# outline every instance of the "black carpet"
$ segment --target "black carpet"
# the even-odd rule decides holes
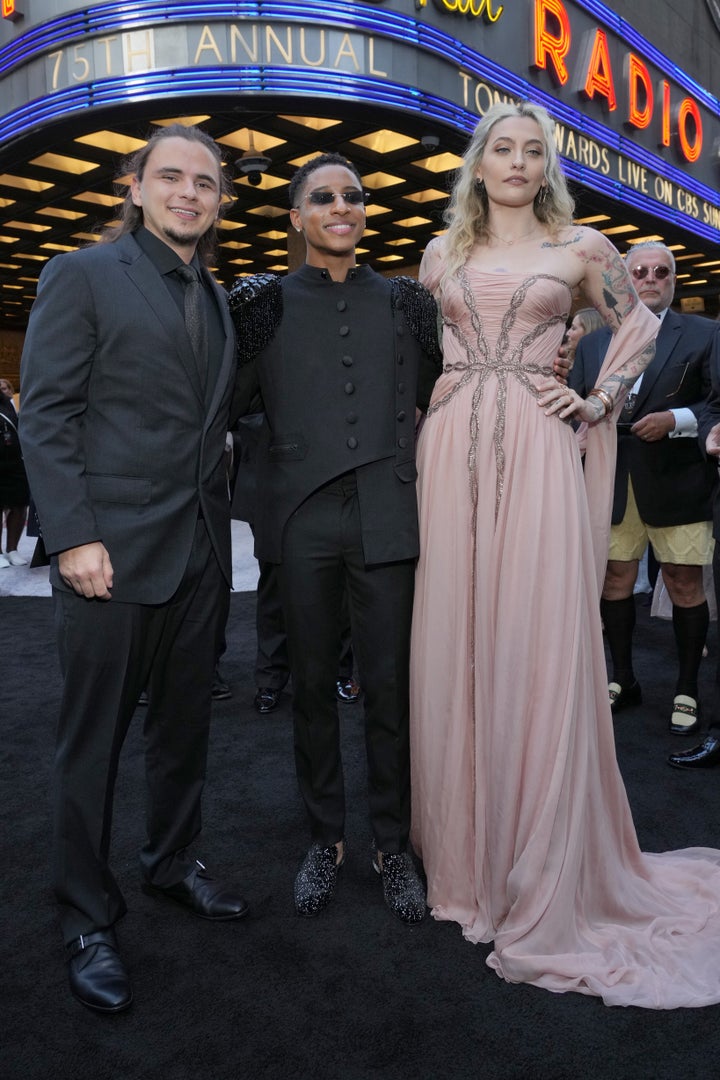
[[[224,673],[233,687],[234,699],[215,705],[202,841],[197,852],[210,869],[239,883],[251,903],[251,916],[238,923],[212,925],[141,893],[135,861],[143,836],[142,714],[139,709],[124,752],[116,800],[113,864],[131,909],[118,930],[136,997],[129,1013],[102,1017],[78,1005],[69,994],[48,876],[48,784],[59,683],[49,598],[2,598],[2,703],[0,976],[2,985],[0,1076],[7,1080],[171,1080],[373,1080],[379,1078],[576,1080],[580,1078],[703,1080],[717,1075],[719,1008],[663,1012],[605,1007],[598,999],[506,984],[483,964],[490,947],[467,945],[456,926],[428,921],[410,929],[389,915],[369,859],[361,704],[341,707],[349,812],[347,830],[349,855],[333,905],[317,920],[300,920],[292,910],[292,880],[307,845],[305,822],[295,785],[288,696],[276,713],[262,719],[253,711],[254,593],[233,596]],[[642,846],[648,850],[720,843],[720,769],[687,773],[666,766],[666,753],[689,742],[666,734],[674,668],[671,627],[639,608],[637,660],[646,703],[616,719],[618,752]],[[717,637],[713,624],[710,660],[703,662],[703,690],[709,696]]]

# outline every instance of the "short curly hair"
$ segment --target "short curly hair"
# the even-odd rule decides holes
[[[289,204],[291,208],[297,207],[301,191],[309,176],[318,169],[327,166],[341,166],[347,168],[357,179],[362,188],[362,180],[358,170],[351,162],[342,155],[337,153],[325,153],[309,160],[296,171],[291,180],[288,191]]]

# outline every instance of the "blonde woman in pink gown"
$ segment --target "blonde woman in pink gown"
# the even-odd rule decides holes
[[[704,1005],[720,1001],[720,851],[698,848],[662,854],[641,853],[616,760],[599,613],[599,587],[606,559],[615,440],[613,422],[628,388],[652,357],[658,322],[638,300],[617,250],[595,230],[571,225],[572,205],[553,145],[553,125],[543,109],[527,104],[496,106],[477,126],[451,200],[449,232],[428,245],[419,275],[441,304],[445,363],[419,441],[421,543],[413,626],[411,693],[414,846],[423,859],[434,918],[458,922],[469,942],[495,942],[487,964],[506,980],[600,996],[608,1004],[666,1008]],[[556,382],[551,368],[578,286],[616,333],[597,386],[585,401]],[[572,426],[570,416],[588,422],[585,479]]]

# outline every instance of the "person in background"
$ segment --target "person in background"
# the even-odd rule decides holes
[[[642,693],[633,668],[632,643],[636,614],[634,590],[641,558],[649,541],[662,569],[663,580],[673,606],[672,618],[678,657],[678,670],[668,728],[673,735],[687,736],[699,727],[698,674],[708,630],[709,614],[703,584],[703,567],[712,563],[712,501],[717,469],[702,456],[697,439],[697,418],[710,391],[710,353],[719,328],[715,322],[698,316],[677,314],[670,309],[675,287],[674,254],[662,243],[651,241],[634,245],[624,259],[643,304],[662,320],[653,361],[628,394],[617,427],[617,453],[610,547],[601,603],[601,613],[614,670],[608,688],[613,713],[642,701]],[[581,338],[569,384],[582,394],[581,378],[589,386],[596,378],[610,341],[610,331],[602,330]]]
[[[699,744],[685,751],[677,751],[669,756],[668,761],[673,767],[685,769],[711,768],[720,765],[720,652],[716,662],[714,695],[707,709],[708,728],[705,735]],[[698,435],[701,447],[709,460],[720,468],[720,336],[715,335],[710,360],[712,391],[698,418]],[[712,566],[712,573],[717,610],[720,611],[720,484],[716,484],[713,502],[713,533],[715,541]]]
[[[134,995],[115,930],[127,906],[109,862],[114,785],[123,744],[141,689],[150,691],[144,722],[147,797],[145,842],[140,855],[141,878],[150,896],[175,902],[202,919],[221,921],[244,917],[249,907],[235,887],[214,878],[190,850],[200,831],[219,619],[224,625],[231,582],[230,512],[225,449],[236,369],[234,336],[225,294],[205,268],[214,248],[215,228],[228,190],[218,146],[202,129],[175,124],[158,129],[122,170],[131,177],[119,225],[106,231],[104,242],[51,259],[42,271],[24,345],[21,435],[50,567],[63,685],[54,764],[54,886],[67,953],[70,990],[84,1006],[108,1014],[128,1008]]]
[[[14,388],[9,379],[3,377],[0,381],[0,568],[26,565],[27,561],[17,550],[27,519],[30,494],[18,431],[18,414],[16,409]],[[2,528],[4,522],[6,550],[2,551]]]
[[[565,346],[572,371],[575,362],[577,347],[581,338],[586,334],[602,328],[604,324],[602,317],[596,309],[586,307],[576,311],[566,332],[565,339]]]

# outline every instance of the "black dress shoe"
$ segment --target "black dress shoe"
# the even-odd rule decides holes
[[[261,714],[266,714],[275,710],[279,703],[281,692],[282,691],[267,687],[263,687],[258,689],[254,699],[254,708]]]
[[[203,864],[196,860],[196,866],[188,876],[175,885],[164,887],[146,885],[144,890],[152,894],[166,897],[182,905],[200,917],[216,921],[227,921],[241,918],[248,913],[248,905],[246,900],[236,894],[230,886],[209,876]]]
[[[393,914],[407,924],[415,924],[421,922],[425,917],[427,909],[425,892],[409,852],[394,854],[382,853],[381,860],[377,851],[373,855],[373,867],[382,879],[385,900]]]
[[[691,749],[672,754],[668,758],[668,764],[680,768],[706,768],[720,765],[720,738],[708,734],[701,744]]]
[[[223,679],[220,674],[218,666],[216,667],[213,676],[211,695],[212,701],[219,701],[229,699],[233,696],[229,685]]]
[[[336,680],[336,695],[339,701],[346,703],[355,703],[358,699],[362,689],[352,676],[344,678],[340,677]]]
[[[315,917],[328,905],[334,894],[338,873],[345,860],[345,844],[343,840],[343,855],[338,863],[337,857],[338,853],[336,845],[324,847],[317,843],[311,846],[296,877],[294,885],[294,901],[297,914],[304,917]]]
[[[77,1000],[87,1007],[103,1013],[116,1013],[128,1008],[132,1002],[133,994],[127,971],[119,954],[115,935],[112,930],[103,930],[79,937],[67,946],[69,982],[71,991]]]
[[[148,698],[148,694],[146,690],[142,690],[140,694],[137,703],[138,706],[142,706],[144,707],[148,706],[149,699]]]
[[[629,687],[624,688],[615,682],[609,682],[608,689],[612,714],[614,714],[626,707],[642,704],[642,692],[640,686],[636,679]]]

